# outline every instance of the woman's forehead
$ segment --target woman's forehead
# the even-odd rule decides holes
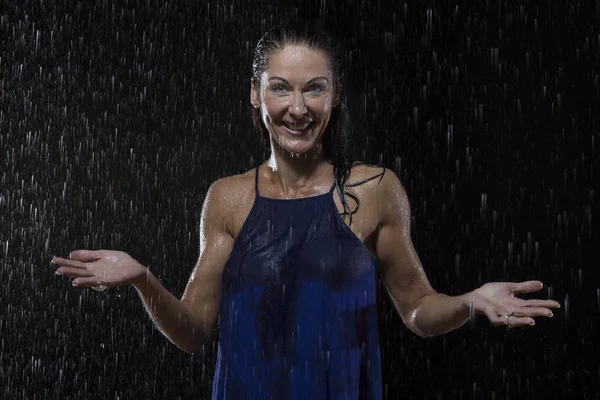
[[[329,58],[325,52],[304,46],[292,45],[287,45],[282,49],[274,52],[269,55],[268,64],[263,78],[269,79],[270,77],[277,76],[288,80],[288,78],[296,78],[300,79],[305,78],[309,80],[317,76],[331,77]]]

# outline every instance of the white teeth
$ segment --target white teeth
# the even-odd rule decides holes
[[[287,123],[289,124],[284,124],[288,129],[296,131],[302,131],[308,128],[311,124],[311,123],[306,124],[302,125],[295,125],[291,124]]]

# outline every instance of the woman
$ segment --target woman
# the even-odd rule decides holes
[[[54,258],[58,274],[74,278],[73,285],[106,288],[129,284],[134,285],[154,322],[167,338],[185,352],[194,353],[210,340],[219,320],[220,340],[212,399],[233,398],[339,399],[358,398],[380,399],[382,395],[381,366],[375,292],[376,270],[380,273],[397,310],[405,324],[419,336],[439,335],[457,328],[475,314],[486,315],[493,325],[515,327],[534,324],[534,317],[550,317],[559,304],[551,300],[521,300],[514,295],[541,290],[542,282],[490,283],[458,297],[437,293],[430,285],[411,242],[409,202],[397,177],[391,171],[346,161],[341,151],[344,113],[341,91],[340,59],[328,35],[310,26],[300,24],[271,30],[264,35],[255,48],[250,96],[255,124],[271,151],[269,159],[257,168],[240,175],[219,179],[210,187],[203,208],[200,227],[201,247],[199,259],[181,300],[171,295],[148,269],[123,252],[104,250],[71,252],[70,259]]]

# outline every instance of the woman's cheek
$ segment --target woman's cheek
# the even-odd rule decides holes
[[[325,100],[324,111],[325,113],[329,113],[331,111],[333,103],[333,99],[331,95],[330,94],[326,96]]]

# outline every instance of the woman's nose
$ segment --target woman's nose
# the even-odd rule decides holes
[[[292,115],[296,117],[300,117],[304,115],[307,111],[302,94],[293,94],[292,98],[289,111]]]

